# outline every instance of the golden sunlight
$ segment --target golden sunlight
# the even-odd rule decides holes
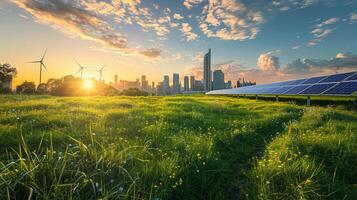
[[[87,90],[92,90],[94,85],[92,80],[88,79],[87,79],[83,81],[83,88]]]

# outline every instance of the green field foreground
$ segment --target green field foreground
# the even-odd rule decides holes
[[[342,106],[328,107],[307,107],[295,105],[291,103],[281,103],[224,97],[198,96],[152,97],[74,97],[68,98],[41,96],[0,96],[0,199],[152,199],[156,200],[173,199],[357,199],[357,110],[349,110]]]

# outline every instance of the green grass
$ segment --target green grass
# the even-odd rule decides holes
[[[334,107],[306,107],[288,103],[280,103],[223,97],[201,96],[149,97],[76,97],[66,98],[43,96],[0,96],[0,194],[2,199],[26,199],[30,197],[37,199],[216,199],[357,199],[357,112],[340,106]]]

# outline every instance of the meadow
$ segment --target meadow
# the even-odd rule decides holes
[[[155,200],[174,199],[357,199],[357,110],[342,105],[306,107],[287,102],[260,101],[227,97],[199,96],[147,97],[77,97],[19,96],[0,96],[0,199],[151,199]]]

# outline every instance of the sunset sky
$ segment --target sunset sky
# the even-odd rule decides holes
[[[222,69],[226,74],[226,79],[236,80],[242,78],[263,83],[285,80],[322,74],[357,70],[357,0],[277,0],[271,1],[259,0],[90,0],[0,0],[0,63],[8,62],[17,68],[19,72],[15,85],[25,80],[38,82],[38,65],[24,63],[28,61],[39,60],[47,47],[48,51],[45,62],[49,72],[44,72],[44,79],[61,77],[65,75],[72,74],[78,70],[75,59],[85,66],[96,67],[84,73],[88,77],[99,77],[99,72],[94,71],[105,65],[107,66],[103,74],[106,81],[112,81],[115,73],[120,79],[133,80],[145,74],[149,81],[162,81],[162,75],[177,72],[183,75],[201,75],[203,53],[212,47],[212,61],[214,69]]]

